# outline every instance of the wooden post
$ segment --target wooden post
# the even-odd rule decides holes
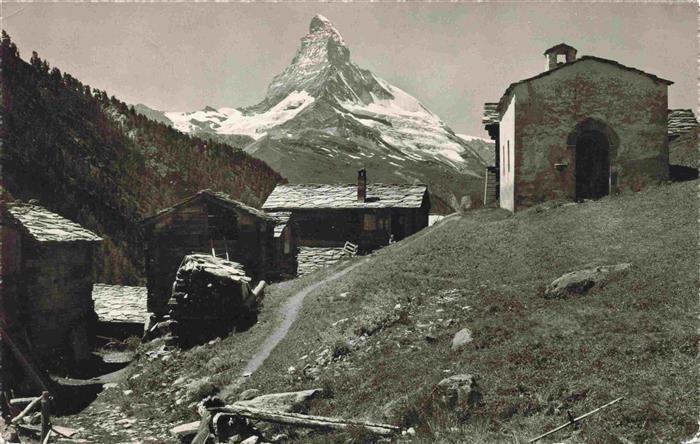
[[[528,443],[533,443],[562,429],[575,424],[579,421],[618,402],[624,399],[624,397],[620,397],[602,406],[595,409],[576,418],[571,419],[572,415],[569,413],[570,422],[569,422],[547,432],[543,434],[528,441]]]
[[[51,428],[50,415],[50,399],[48,391],[43,391],[41,398],[41,442],[48,442],[48,436],[50,433]]]

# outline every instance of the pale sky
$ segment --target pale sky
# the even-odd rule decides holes
[[[543,50],[563,41],[577,48],[580,55],[593,55],[614,60],[676,82],[669,89],[669,107],[697,109],[698,39],[697,3],[391,3],[165,3],[19,4],[1,2],[2,27],[9,33],[26,61],[35,49],[44,60],[90,85],[131,104],[140,103],[165,111],[190,111],[209,106],[242,107],[260,102],[272,77],[290,63],[316,12],[328,17],[344,37],[354,62],[416,97],[457,132],[486,137],[480,122],[483,102],[497,101],[510,83],[540,73],[545,66]]]

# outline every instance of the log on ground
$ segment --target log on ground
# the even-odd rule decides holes
[[[387,424],[376,423],[356,420],[349,420],[338,418],[307,415],[295,413],[290,413],[278,412],[236,405],[228,405],[223,407],[212,408],[212,412],[237,416],[263,421],[272,422],[285,425],[326,430],[345,430],[352,427],[361,427],[366,429],[371,432],[381,436],[390,436],[401,432],[400,427]]]

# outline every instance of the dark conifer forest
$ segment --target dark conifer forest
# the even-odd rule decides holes
[[[28,63],[21,59],[19,50],[3,30],[0,50],[1,64],[2,100],[0,133],[2,148],[0,153],[3,194],[6,199],[37,199],[41,205],[98,233],[105,239],[102,254],[96,254],[95,270],[97,282],[132,284],[142,282],[143,270],[139,223],[141,219],[205,187],[221,191],[254,206],[260,205],[282,177],[265,163],[229,145],[187,136],[163,124],[150,120],[105,91],[98,90],[61,71],[33,53]]]

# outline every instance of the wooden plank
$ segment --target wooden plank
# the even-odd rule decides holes
[[[28,414],[37,407],[39,406],[42,400],[42,396],[35,398],[23,411],[11,420],[11,424],[15,424],[17,423]]]
[[[266,410],[233,404],[223,407],[212,408],[211,411],[226,415],[239,416],[259,420],[287,425],[316,429],[345,430],[351,427],[362,427],[372,432],[381,436],[390,436],[401,432],[401,428],[393,425],[353,420],[346,420],[338,418],[316,416],[293,413],[286,413]]]

